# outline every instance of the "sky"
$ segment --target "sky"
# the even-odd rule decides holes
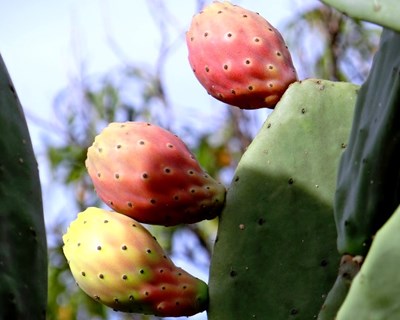
[[[46,224],[50,226],[62,208],[67,207],[72,195],[65,196],[65,190],[54,185],[44,153],[45,147],[43,142],[47,139],[57,140],[56,132],[45,130],[41,123],[47,122],[57,125],[57,118],[52,106],[56,95],[84,70],[87,75],[99,75],[108,71],[121,63],[121,59],[112,48],[109,39],[113,40],[127,60],[151,65],[157,57],[160,41],[160,36],[152,15],[146,0],[37,0],[33,1],[19,0],[0,0],[0,50],[15,86],[25,112],[39,166],[42,185]],[[211,119],[219,116],[219,103],[208,96],[193,75],[187,60],[187,51],[183,41],[168,58],[164,75],[168,94],[179,121],[192,123],[199,118]],[[277,28],[293,15],[300,6],[316,4],[317,1],[286,0],[276,1],[243,0],[232,2],[258,12]],[[196,10],[195,1],[187,0],[161,0],[166,5],[179,27],[176,31],[176,35],[183,34]],[[195,275],[206,280],[207,274],[199,273]],[[191,319],[205,319],[204,313]],[[204,125],[202,121],[196,125]],[[203,106],[213,106],[208,109]]]

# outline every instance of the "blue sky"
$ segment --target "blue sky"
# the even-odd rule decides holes
[[[108,40],[110,35],[128,60],[151,65],[156,59],[160,42],[159,33],[155,25],[146,0],[58,0],[37,0],[33,1],[19,0],[0,0],[0,51],[10,73],[26,114],[41,174],[46,220],[49,225],[61,209],[67,207],[72,195],[64,195],[65,190],[55,187],[50,178],[47,163],[43,154],[44,149],[43,140],[45,136],[57,139],[54,132],[44,131],[33,119],[38,117],[57,125],[57,120],[52,108],[53,100],[59,91],[67,86],[70,80],[77,76],[82,68],[87,75],[102,74],[122,62],[112,49]],[[179,118],[176,121],[193,121],[200,117],[210,118],[215,117],[215,108],[207,108],[203,106],[215,106],[221,103],[212,99],[196,81],[188,64],[186,47],[182,41],[167,61],[165,73],[168,94]],[[232,2],[258,12],[278,28],[288,18],[292,16],[300,5],[315,4],[316,0],[303,1],[299,0],[265,1],[243,0]],[[186,30],[195,11],[195,1],[164,0],[179,27],[175,32],[177,36]],[[205,319],[204,314],[192,319]],[[207,276],[201,273],[202,278]]]

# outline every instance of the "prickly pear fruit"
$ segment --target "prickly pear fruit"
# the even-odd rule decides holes
[[[192,276],[185,271],[175,266],[149,232],[138,222],[128,216],[92,207],[80,213],[77,218],[70,225],[66,233],[63,237],[64,245],[63,249],[73,275],[79,287],[94,299],[118,311],[152,314],[159,316],[188,316],[203,311],[206,307],[208,299],[207,285],[202,281]]]
[[[225,196],[225,187],[203,171],[198,162],[181,139],[167,130],[151,124],[142,122],[127,122],[125,123],[112,123],[97,136],[93,144],[88,150],[86,164],[89,174],[93,181],[97,193],[101,199],[116,211],[127,215],[143,223],[165,225],[175,225],[183,223],[192,223],[216,217],[223,207]]]
[[[253,109],[266,107],[273,108],[279,100],[289,85],[297,80],[297,76],[290,54],[282,36],[271,24],[258,14],[226,1],[222,2],[215,1],[198,14],[193,17],[191,25],[186,35],[190,64],[197,79],[213,97],[228,104],[245,109]]]

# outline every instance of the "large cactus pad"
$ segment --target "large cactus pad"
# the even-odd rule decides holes
[[[360,89],[355,110],[354,120],[348,146],[341,160],[337,184],[337,192],[335,200],[335,216],[338,232],[338,248],[341,253],[355,255],[366,255],[374,234],[388,219],[400,203],[400,71],[400,34],[385,29],[382,35],[379,50],[374,58],[373,66],[368,78]]]
[[[1,152],[0,161],[0,319],[45,319],[45,314],[47,299],[47,260],[46,237],[44,225],[41,191],[37,165],[23,111],[4,63],[0,54],[0,148]]]
[[[400,32],[400,20],[398,15],[400,8],[400,2],[396,0],[327,0],[321,0],[325,3],[341,11],[352,18],[368,21]]]
[[[358,87],[352,84],[310,79],[291,85],[242,158],[235,173],[231,187],[228,191],[226,205],[221,217],[211,268],[209,287],[210,291],[210,306],[208,315],[210,320],[241,319],[312,319],[317,315],[326,295],[335,281],[340,258],[336,248],[336,230],[333,215],[333,204],[338,160],[347,144]]]

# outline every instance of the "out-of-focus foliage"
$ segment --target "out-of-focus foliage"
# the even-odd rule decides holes
[[[183,137],[191,136],[190,147],[206,171],[228,184],[241,156],[257,131],[260,120],[255,118],[258,114],[228,107],[224,111],[226,116],[216,128],[199,132],[192,128],[180,128],[172,117],[172,109],[164,81],[165,66],[169,63],[168,58],[177,44],[184,45],[184,29],[173,35],[169,34],[165,25],[175,24],[171,15],[161,1],[148,1],[150,11],[159,12],[153,16],[162,36],[158,59],[151,65],[121,61],[121,66],[99,76],[89,77],[83,72],[64,89],[55,99],[54,106],[61,128],[58,133],[60,143],[47,145],[47,154],[55,182],[63,185],[68,190],[73,190],[75,202],[71,204],[71,208],[64,208],[61,214],[70,220],[63,220],[48,230],[50,238],[56,239],[49,248],[49,291],[48,320],[107,319],[113,312],[113,319],[156,319],[150,316],[117,314],[86,296],[75,284],[62,252],[61,234],[71,219],[71,211],[81,211],[90,206],[102,206],[94,191],[84,165],[87,150],[100,130],[112,121],[148,121],[162,126]],[[322,5],[298,14],[287,24],[283,33],[287,39],[295,61],[305,75],[327,79],[359,82],[364,79],[378,40],[378,33],[366,25],[354,21]],[[208,271],[218,219],[197,224],[167,228],[148,226],[167,251]],[[197,11],[204,5],[203,1],[197,1]],[[246,0],[240,3],[246,7]],[[200,123],[208,119],[199,119]]]
[[[342,14],[336,10],[325,5],[319,4],[320,5],[304,10],[299,16],[295,16],[287,22],[283,29],[284,34],[288,43],[290,49],[301,70],[305,77],[310,77],[341,81],[346,81],[360,84],[365,80],[371,65],[373,54],[377,49],[381,32],[381,28],[364,22],[354,20]]]

